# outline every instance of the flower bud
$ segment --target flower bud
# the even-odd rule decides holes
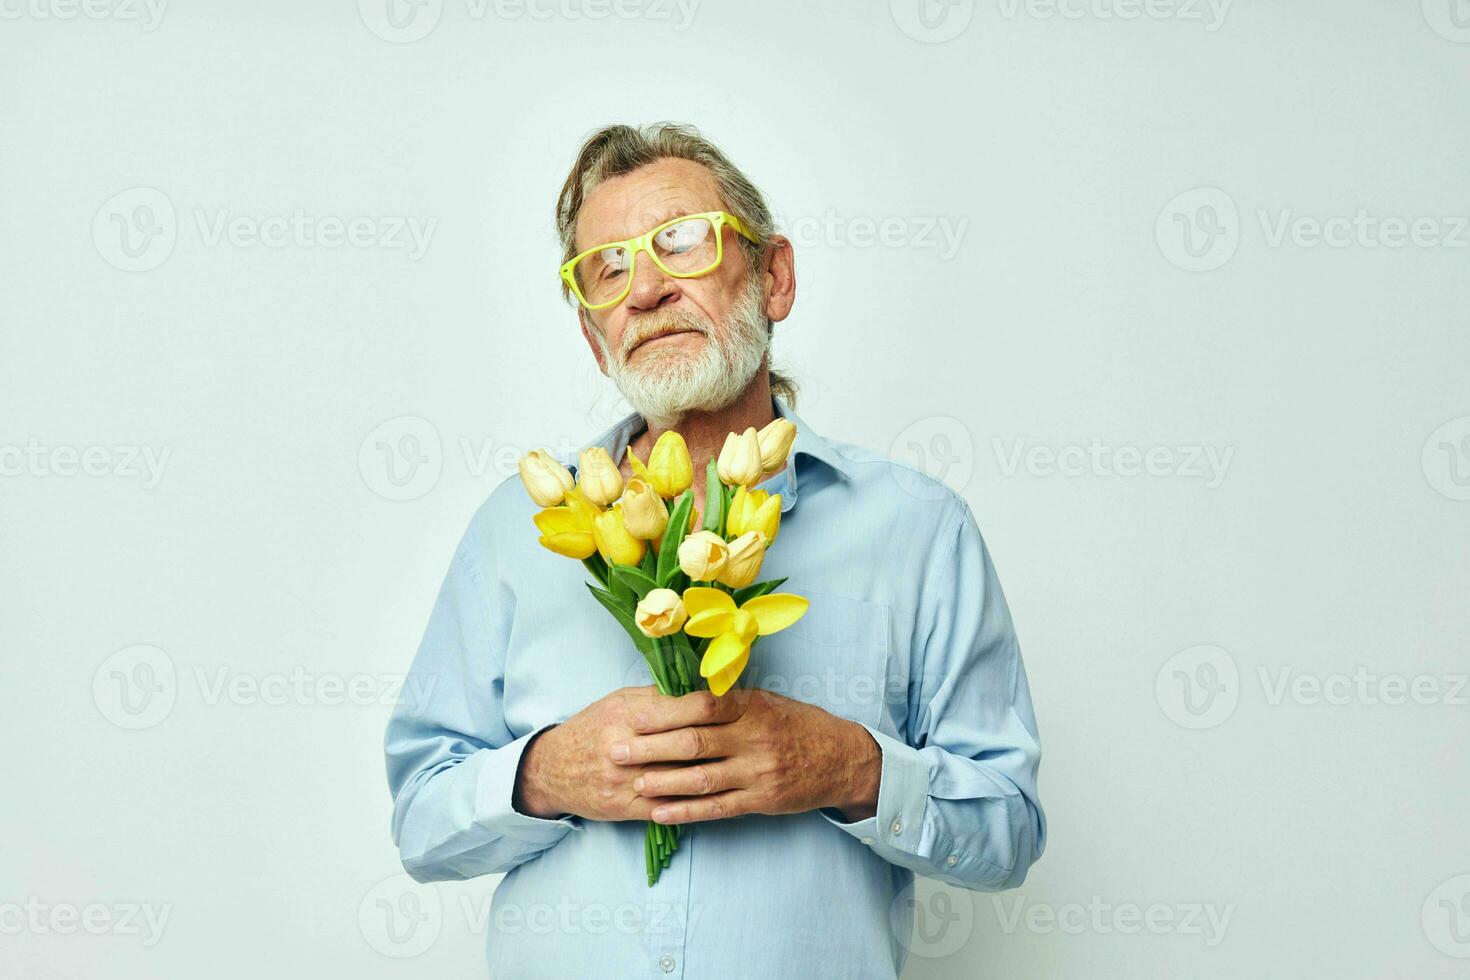
[[[668,521],[667,505],[650,484],[642,479],[634,478],[627,483],[621,503],[624,524],[630,534],[639,539],[648,540],[658,539],[664,534]]]
[[[761,451],[756,430],[749,426],[743,434],[728,433],[718,458],[717,467],[720,480],[727,485],[748,486],[759,482],[761,475]]]
[[[761,429],[757,435],[760,448],[762,475],[766,477],[780,471],[785,464],[797,432],[796,426],[789,419],[777,417]]]
[[[669,429],[663,433],[655,443],[647,465],[647,479],[658,493],[665,498],[674,498],[690,487],[693,479],[693,466],[687,446],[681,434]]]
[[[583,494],[594,504],[604,507],[616,500],[623,492],[623,478],[605,448],[598,446],[582,450],[579,455],[578,483]]]
[[[703,530],[687,536],[678,548],[678,557],[681,570],[693,581],[713,581],[723,571],[727,558],[727,544],[719,535],[711,531]]]
[[[671,589],[657,588],[648,592],[637,605],[635,612],[635,622],[640,632],[649,637],[665,637],[677,632],[684,624],[687,618],[687,611],[680,595]]]
[[[758,531],[762,533],[765,546],[769,547],[778,534],[782,502],[780,494],[771,494],[763,490],[748,490],[743,486],[738,488],[732,498],[726,526],[727,533],[734,538],[748,531]]]
[[[519,473],[524,485],[532,499],[539,507],[546,508],[558,506],[563,502],[566,491],[572,489],[574,483],[570,472],[544,449],[536,449],[520,458],[518,465]]]
[[[636,566],[641,562],[647,546],[645,542],[629,533],[625,525],[620,504],[596,515],[593,519],[592,531],[597,550],[608,563]]]
[[[765,550],[764,540],[760,531],[749,531],[728,542],[727,548],[728,552],[723,568],[717,575],[717,581],[732,588],[743,588],[754,583],[760,571]]]

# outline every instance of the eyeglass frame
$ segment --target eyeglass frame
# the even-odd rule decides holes
[[[561,266],[560,277],[585,309],[592,311],[604,310],[621,303],[630,294],[636,272],[637,255],[641,251],[646,251],[656,267],[669,276],[682,279],[698,278],[709,274],[721,265],[723,260],[723,228],[727,224],[736,232],[755,244],[759,244],[759,240],[738,217],[727,211],[718,210],[680,215],[663,222],[641,235],[625,240],[604,243],[582,251]],[[652,249],[653,238],[667,228],[684,221],[699,218],[709,220],[716,239],[716,257],[711,265],[697,272],[676,272],[665,266]],[[627,282],[621,293],[610,301],[594,305],[587,300],[576,280],[573,270],[578,263],[588,256],[606,249],[622,247],[628,254]]]

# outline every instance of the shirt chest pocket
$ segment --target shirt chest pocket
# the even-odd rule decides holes
[[[741,686],[758,687],[821,707],[833,714],[876,728],[883,727],[885,709],[897,698],[902,704],[904,678],[890,676],[890,608],[882,604],[844,596],[802,591],[811,603],[802,620],[780,632],[761,639],[754,649]]]

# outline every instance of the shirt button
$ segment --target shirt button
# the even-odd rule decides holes
[[[861,843],[871,846],[875,843],[875,839],[869,836],[861,837]]]
[[[901,819],[895,819],[892,824],[890,829],[893,836],[897,836],[901,834],[903,829],[903,824]]]
[[[658,964],[661,970],[665,973],[669,973],[673,972],[676,966],[676,962],[674,956],[665,954],[659,958]]]
[[[953,867],[957,862],[958,859],[956,855],[952,854],[946,858],[946,862],[947,866]]]

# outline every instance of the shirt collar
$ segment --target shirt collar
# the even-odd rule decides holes
[[[787,498],[783,503],[783,512],[791,509],[795,501],[799,473],[810,467],[809,460],[823,464],[843,478],[851,477],[850,462],[840,454],[831,442],[814,431],[778,396],[773,396],[773,407],[776,415],[790,420],[798,428],[790,456],[792,464],[787,473]],[[620,461],[633,437],[646,428],[646,423],[637,412],[628,415],[594,439],[589,445],[604,447],[615,462]],[[578,460],[578,450],[567,450],[559,459],[575,473]]]

